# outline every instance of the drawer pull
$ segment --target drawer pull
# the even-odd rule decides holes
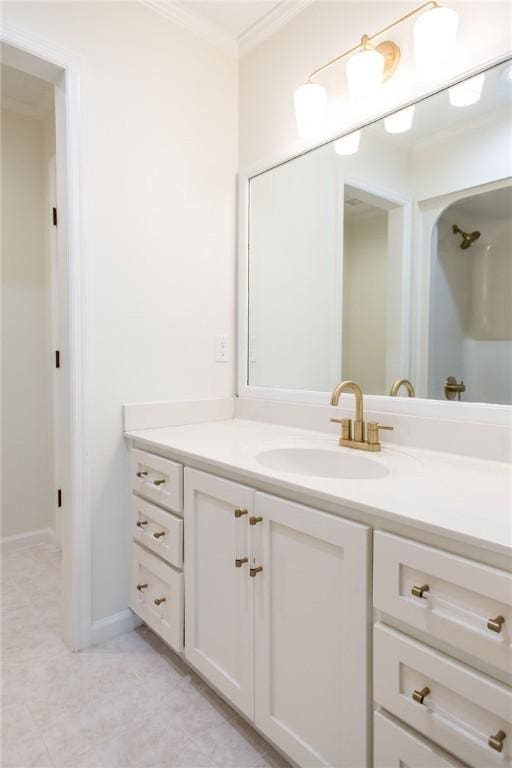
[[[263,571],[263,567],[261,566],[257,566],[259,567],[251,568],[250,569],[250,576],[253,577],[254,577],[259,573]]]
[[[164,484],[165,484],[166,480],[164,479],[161,479],[153,481],[155,486],[160,486]]]
[[[146,471],[140,471],[136,473],[137,477],[142,479],[144,477],[148,475],[148,472]]]
[[[500,633],[505,622],[505,618],[501,615],[499,615],[493,619],[489,619],[487,623],[487,628],[493,632]]]
[[[503,743],[506,737],[506,733],[502,730],[499,730],[495,735],[490,737],[488,741],[488,745],[492,748],[498,752],[502,752],[503,748]]]
[[[148,587],[148,584],[137,584],[136,589],[141,592]]]
[[[411,590],[411,594],[416,597],[420,598],[424,598],[424,593],[429,591],[429,589],[430,589],[428,584],[425,584],[421,586],[414,585]]]
[[[239,518],[249,513],[247,509],[244,509],[238,508],[234,510],[234,514],[235,518]]]
[[[141,528],[147,525],[148,523],[148,521],[142,520],[138,521],[137,520],[136,526],[140,528]]]
[[[235,559],[235,567],[238,568],[239,568],[244,564],[248,562],[248,558],[246,557],[242,558],[239,558]]]
[[[153,536],[155,539],[159,539],[164,536],[165,536],[165,531],[161,531],[159,532],[155,532],[153,535]]]
[[[257,516],[252,516],[249,518],[249,522],[252,527],[258,523],[263,521],[263,519],[261,516],[255,517]]]
[[[164,597],[160,597],[162,598],[158,598],[154,599],[154,603],[157,607],[158,606],[163,603],[166,602],[166,598]]]
[[[431,693],[431,689],[426,686],[419,691],[414,689],[412,696],[413,700],[420,704],[424,704],[424,699]]]

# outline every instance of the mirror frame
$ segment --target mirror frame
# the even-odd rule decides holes
[[[239,172],[238,183],[238,270],[237,321],[237,397],[281,402],[325,405],[329,403],[331,392],[296,390],[252,385],[248,383],[249,283],[249,187],[251,179],[259,175],[329,144],[335,140],[356,130],[364,128],[411,105],[420,103],[475,75],[506,63],[512,63],[512,53],[489,61],[445,82],[440,86],[391,110],[379,113],[366,122],[351,125],[342,133],[268,165]],[[463,422],[476,422],[510,427],[512,423],[512,405],[485,403],[455,402],[423,398],[392,397],[387,395],[368,395],[364,395],[367,410],[377,411]],[[406,269],[412,277],[411,286],[411,296],[418,296],[421,286],[428,277],[416,255],[411,254],[411,261]],[[409,304],[407,323],[411,330],[414,344],[419,346],[424,340],[424,323],[416,323],[411,308],[412,300]],[[498,184],[498,180],[486,186]]]

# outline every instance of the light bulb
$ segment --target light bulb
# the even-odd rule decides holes
[[[413,33],[417,76],[421,79],[427,81],[436,79],[442,76],[455,46],[458,23],[458,15],[453,9],[439,6],[426,11],[417,18],[413,28]]]
[[[406,132],[411,129],[415,108],[414,104],[393,114],[385,118],[384,121],[385,130],[391,134],[398,134]]]
[[[336,154],[344,156],[357,153],[360,141],[360,130],[357,130],[335,141],[334,142],[334,149]]]
[[[348,85],[351,98],[354,100],[364,99],[374,94],[378,87],[382,84],[384,72],[384,57],[378,51],[373,48],[364,48],[351,57],[347,62],[346,69]]]
[[[294,96],[295,113],[298,133],[300,137],[308,139],[316,138],[321,135],[325,126],[327,107],[327,92],[321,85],[312,83],[307,83],[296,89]]]
[[[477,103],[480,99],[485,78],[485,74],[481,73],[458,84],[449,88],[449,100],[451,105],[457,107],[465,107]]]

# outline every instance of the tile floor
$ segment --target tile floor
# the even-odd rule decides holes
[[[39,545],[7,554],[2,560],[2,767],[7,768],[214,768],[221,766],[228,768],[286,768],[286,762],[149,630],[141,628],[83,652],[72,654],[59,637],[60,556],[55,546]]]

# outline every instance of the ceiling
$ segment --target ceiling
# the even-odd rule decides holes
[[[315,0],[140,0],[143,4],[213,44],[235,55],[245,53],[275,32]]]
[[[51,109],[53,102],[53,87],[49,82],[2,63],[0,67],[1,79],[1,102],[2,108],[42,119]]]

